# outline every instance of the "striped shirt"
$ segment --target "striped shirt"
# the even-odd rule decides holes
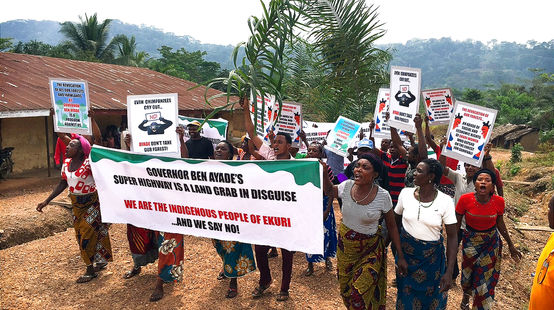
[[[400,192],[404,188],[405,184],[405,174],[408,167],[408,164],[406,160],[402,158],[400,158],[393,160],[390,155],[379,150],[380,156],[384,164],[388,168],[388,172],[389,184],[388,189],[393,202],[393,206],[396,206]]]

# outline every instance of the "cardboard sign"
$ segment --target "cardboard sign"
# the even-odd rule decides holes
[[[267,95],[264,99],[258,94],[255,99],[252,97],[250,101],[250,113],[252,121],[255,127],[257,136],[261,138],[266,144],[270,144],[269,137],[269,131],[275,127],[273,125],[278,115],[278,108],[279,107],[275,108],[275,104],[276,98],[272,95]],[[256,105],[256,108],[253,107]]]
[[[227,135],[228,121],[224,119],[218,118],[220,119],[210,119],[206,121],[203,125],[201,129],[201,135],[206,138],[212,141],[214,148],[220,142],[226,139]],[[197,121],[201,123],[205,120],[204,119],[184,116],[179,115],[179,124],[183,126],[185,129],[183,140],[184,139],[185,143],[190,137],[188,130],[186,129],[188,124],[193,121]]]
[[[227,161],[171,158],[146,155],[94,146],[91,153],[91,167],[99,195],[102,220],[108,223],[124,223],[155,230],[232,241],[274,246],[290,250],[323,255],[322,168],[317,160],[239,161]]]
[[[483,151],[484,147],[488,142],[491,136],[497,113],[497,110],[487,108],[460,101],[456,101],[454,108],[453,117],[450,122],[447,134],[448,139],[443,151],[444,155],[472,165],[480,167],[483,159]]]
[[[421,96],[425,104],[426,113],[429,118],[429,124],[432,125],[449,124],[450,120],[453,110],[455,101],[453,97],[451,89],[447,88],[441,89],[425,90],[421,92]]]
[[[274,124],[274,133],[284,132],[289,134],[292,139],[291,147],[300,147],[301,142],[299,135],[302,128],[302,112],[301,105],[299,104],[287,102],[283,102],[282,105],[281,114],[278,118]],[[278,107],[276,103],[273,113],[276,118],[278,114]]]
[[[175,93],[171,94],[156,94],[127,96],[128,127],[132,137],[131,150],[136,152],[169,156],[176,157],[180,157],[180,152],[178,138],[176,131],[176,127],[178,123],[178,95]]]
[[[390,105],[389,112],[390,114],[389,125],[399,130],[403,130],[414,133],[416,132],[414,121],[415,114],[419,112],[419,108],[421,85],[421,69],[392,66],[390,74]]]
[[[86,81],[80,80],[56,79],[50,77],[49,82],[51,98],[54,111],[54,116],[53,123],[55,132],[72,133],[88,135],[92,135],[92,131],[88,112],[90,107],[88,89],[88,85]]]
[[[329,134],[327,138],[327,145],[325,145],[325,148],[341,156],[346,157],[348,154],[347,149],[348,151],[349,146],[356,142],[353,140],[357,138],[358,133],[361,128],[361,124],[350,119],[340,116],[337,120],[333,129]]]

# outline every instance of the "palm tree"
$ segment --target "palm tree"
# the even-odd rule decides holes
[[[122,65],[139,67],[144,66],[147,60],[148,55],[145,51],[136,52],[136,44],[134,35],[130,39],[125,35],[118,35],[113,38],[118,50],[118,55],[114,62]]]
[[[76,58],[85,60],[109,62],[113,60],[113,53],[117,43],[112,40],[108,42],[108,32],[111,19],[107,19],[101,22],[98,21],[96,13],[89,18],[85,13],[85,20],[79,15],[80,23],[67,22],[61,23],[61,27],[60,32],[65,35],[68,40],[70,49]]]

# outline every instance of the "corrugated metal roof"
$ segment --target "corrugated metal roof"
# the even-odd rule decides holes
[[[30,110],[39,110],[48,109],[52,106],[49,87],[49,78],[81,79],[88,81],[91,106],[96,110],[126,110],[127,95],[135,95],[165,93],[178,93],[179,110],[213,110],[204,100],[204,93],[206,88],[202,86],[191,90],[188,90],[198,84],[143,68],[97,63],[31,55],[10,53],[0,53],[0,112]],[[225,101],[222,97],[212,101],[214,107],[225,105]],[[221,92],[212,89],[208,91],[209,97]]]

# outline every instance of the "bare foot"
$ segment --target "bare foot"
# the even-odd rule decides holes
[[[151,296],[150,295],[150,300],[151,302],[155,302],[163,298],[164,293],[163,290],[163,281],[160,279],[158,279],[156,285],[156,286]]]

